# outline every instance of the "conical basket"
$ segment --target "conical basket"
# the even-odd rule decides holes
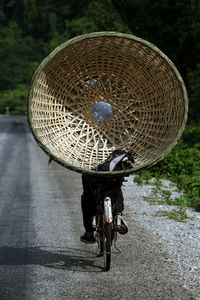
[[[163,158],[175,146],[183,131],[186,123],[188,106],[187,94],[182,78],[173,63],[156,47],[152,44],[135,36],[112,32],[101,32],[83,35],[70,40],[56,48],[41,64],[34,75],[30,88],[28,104],[28,118],[31,130],[40,147],[57,162],[66,167],[82,173],[94,173],[97,165],[105,160],[113,150],[120,148],[127,151],[132,150],[135,155],[135,161],[132,165],[132,169],[114,172],[107,172],[108,175],[130,173],[139,169],[149,167]],[[112,105],[112,115],[107,121],[99,123],[93,116],[92,111],[95,104],[101,100]]]

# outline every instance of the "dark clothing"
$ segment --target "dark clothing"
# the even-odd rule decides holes
[[[92,217],[96,215],[96,202],[105,198],[105,196],[108,196],[117,203],[116,211],[113,213],[121,213],[124,208],[124,201],[122,191],[121,189],[124,177],[115,176],[111,177],[111,176],[106,177],[97,175],[88,175],[82,174],[83,194],[81,198],[82,211],[83,215],[83,221],[86,232],[93,232],[92,223]],[[118,150],[114,150],[104,162],[98,165],[96,171],[115,171],[131,169],[132,168],[131,161],[133,164],[134,160],[133,154],[131,151],[127,152],[121,149],[116,149]]]
[[[105,196],[109,196],[116,201],[117,205],[118,205],[117,210],[118,214],[122,212],[124,208],[124,200],[121,188],[124,178],[125,177],[104,177],[92,175],[82,175],[83,190],[83,194],[81,197],[81,201],[83,217],[83,222],[86,232],[93,232],[92,223],[92,217],[96,215],[96,201],[101,198],[103,200]]]

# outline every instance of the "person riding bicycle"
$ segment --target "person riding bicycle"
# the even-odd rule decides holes
[[[104,197],[108,190],[112,200],[112,198],[117,200],[118,207],[117,208],[117,213],[121,221],[121,225],[117,229],[118,233],[124,234],[128,232],[128,228],[126,223],[122,217],[122,213],[124,209],[124,201],[123,194],[121,188],[124,180],[124,176],[112,176],[106,177],[97,175],[83,174],[82,177],[83,193],[81,197],[81,203],[83,219],[83,224],[85,228],[85,233],[80,237],[80,241],[87,243],[95,243],[96,241],[94,237],[94,229],[92,225],[92,220],[96,213],[96,197]],[[117,149],[111,153],[111,154],[103,163],[98,165],[97,171],[117,171],[132,168],[132,167],[129,161],[134,162],[133,153],[131,152],[127,152],[121,149]]]

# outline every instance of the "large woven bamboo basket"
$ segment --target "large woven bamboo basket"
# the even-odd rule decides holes
[[[33,77],[29,93],[28,110],[29,123],[34,137],[43,150],[56,161],[66,167],[82,173],[95,173],[97,164],[103,162],[114,149],[121,148],[128,151],[132,150],[135,155],[135,161],[132,165],[132,169],[106,173],[111,175],[129,173],[139,169],[149,167],[163,158],[175,145],[183,132],[187,117],[188,103],[186,90],[182,78],[173,63],[156,47],[152,44],[135,36],[112,32],[100,32],[83,35],[72,39],[57,47],[41,64]],[[99,123],[93,116],[92,112],[93,106],[102,100],[112,105],[112,115],[107,121]]]

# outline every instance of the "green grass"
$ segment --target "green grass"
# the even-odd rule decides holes
[[[160,217],[163,216],[178,222],[186,222],[186,220],[191,219],[193,219],[187,216],[186,208],[180,207],[178,208],[176,208],[170,211],[164,210],[160,210],[155,213],[154,216]]]
[[[137,183],[141,185],[146,183],[155,185],[154,193],[156,194],[162,193],[162,200],[167,204],[172,204],[170,198],[171,198],[170,191],[161,191],[162,184],[161,179],[167,179],[173,182],[176,186],[176,191],[183,191],[184,195],[174,200],[173,201],[173,205],[177,205],[183,207],[191,207],[195,208],[195,210],[200,212],[200,138],[200,126],[197,124],[190,124],[186,129],[182,138],[178,143],[174,149],[167,155],[165,159],[149,169],[138,171],[134,180]],[[152,183],[152,178],[154,178],[154,182]],[[156,199],[152,199],[153,202]]]

